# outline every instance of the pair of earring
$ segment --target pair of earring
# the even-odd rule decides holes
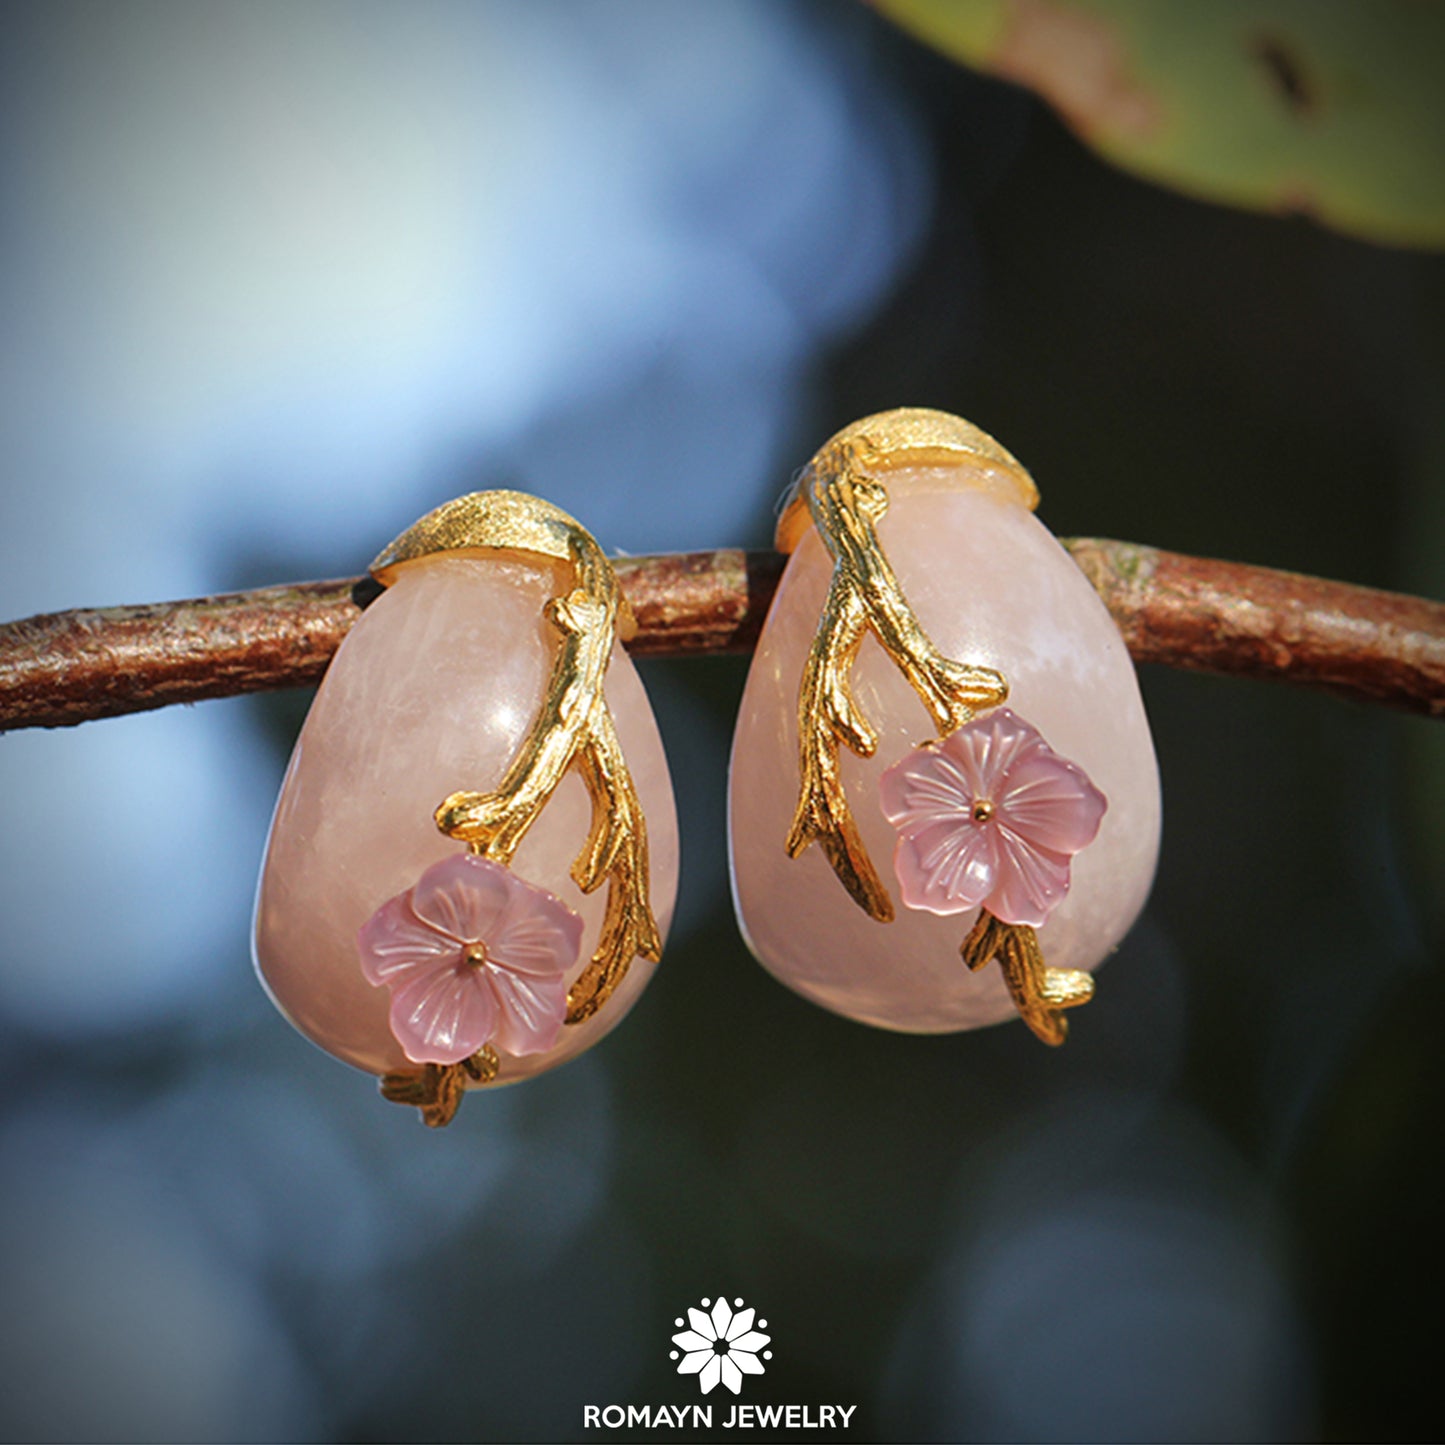
[[[748,947],[778,979],[827,1008],[874,1025],[919,1033],[969,1029],[1017,1014],[1047,1043],[1063,1042],[1066,1010],[1092,997],[1092,973],[1143,908],[1158,851],[1159,789],[1152,744],[1127,649],[1087,580],[1032,513],[1038,495],[1026,470],[991,438],[955,416],[912,408],[868,418],[838,433],[812,458],[778,524],[778,547],[791,556],[758,644],[733,745],[729,818],[734,900]],[[661,740],[641,683],[623,648],[635,625],[605,554],[578,523],[548,503],[512,491],[464,496],[427,515],[382,552],[370,569],[384,590],[344,640],[314,702],[282,786],[258,894],[254,948],[262,979],[283,1013],[316,1044],[380,1078],[385,1097],[419,1107],[428,1125],[448,1123],[467,1088],[531,1077],[591,1047],[628,1012],[661,956],[679,873],[676,814]]]

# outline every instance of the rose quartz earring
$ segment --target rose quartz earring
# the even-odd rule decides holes
[[[296,1028],[329,1052],[380,1077],[385,1098],[418,1106],[429,1126],[449,1123],[465,1089],[529,1078],[596,1044],[631,1008],[659,959],[676,892],[679,847],[672,789],[655,721],[636,671],[619,644],[635,627],[610,565],[589,533],[558,508],[516,492],[495,491],[458,498],[426,516],[384,550],[370,570],[386,590],[357,621],[330,665],[295,748],[274,817],[257,900],[253,949],[271,998]]]
[[[812,459],[778,525],[778,549],[790,555],[750,671],[732,752],[729,826],[735,904],[748,947],[777,978],[806,997],[850,1018],[907,1032],[949,1032],[994,1023],[1017,1012],[1045,1043],[1064,1042],[1067,1010],[1093,996],[1092,971],[1117,944],[1142,908],[1155,868],[1161,819],[1157,766],[1131,662],[1113,621],[1073,560],[1031,514],[1039,496],[1026,470],[988,435],[946,413],[908,408],[870,417],[841,431]]]

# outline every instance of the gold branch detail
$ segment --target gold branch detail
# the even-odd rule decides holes
[[[635,955],[657,962],[661,955],[661,937],[648,899],[649,857],[646,825],[611,720],[604,704],[588,746],[578,757],[578,766],[594,803],[592,835],[573,866],[572,875],[584,893],[592,891],[607,877],[610,882],[602,928],[592,960],[569,989],[567,1023],[580,1023],[597,1012],[619,985]]]
[[[591,832],[570,873],[587,894],[608,883],[606,910],[596,951],[569,991],[566,1023],[578,1024],[597,1012],[624,978],[634,957],[661,958],[660,934],[650,904],[647,826],[605,696],[604,682],[615,639],[631,637],[636,626],[610,564],[590,534],[566,514],[542,500],[514,492],[488,492],[460,498],[424,518],[388,548],[372,566],[373,575],[386,584],[401,563],[442,551],[482,554],[503,551],[537,553],[570,564],[573,589],[548,603],[544,612],[561,639],[546,691],[531,731],[498,787],[492,792],[459,791],[446,798],[434,812],[439,830],[508,867],[519,845],[569,768],[577,769],[592,802]]]
[[[857,590],[834,577],[803,676],[799,700],[800,797],[786,844],[788,856],[796,859],[812,841],[818,841],[840,881],[860,907],[879,921],[892,921],[893,905],[863,845],[844,793],[837,762],[840,739],[861,756],[872,756],[878,738],[852,698],[848,675],[868,624]]]
[[[1046,967],[1034,928],[1005,923],[984,909],[959,950],[969,969],[979,971],[997,956],[1010,996],[1024,1022],[1043,1042],[1055,1046],[1062,1044],[1068,1036],[1068,1022],[1061,1010],[1087,1003],[1094,995],[1094,980],[1088,972]]]
[[[454,1065],[424,1064],[420,1073],[394,1072],[382,1076],[379,1085],[380,1094],[390,1102],[419,1108],[425,1125],[434,1128],[445,1127],[454,1118],[470,1081],[482,1084],[492,1082],[500,1067],[499,1057],[490,1045],[485,1045],[477,1054]]]
[[[863,758],[874,755],[878,735],[853,698],[848,678],[865,634],[870,630],[922,699],[942,737],[957,730],[979,710],[999,704],[1007,697],[1007,682],[997,670],[959,662],[943,655],[921,627],[879,542],[876,529],[888,506],[887,490],[874,474],[904,467],[958,462],[960,451],[1006,472],[1000,456],[1027,477],[1001,448],[984,454],[966,423],[936,413],[908,411],[871,418],[839,434],[816,455],[800,483],[799,494],[779,523],[779,547],[790,551],[800,537],[803,504],[835,564],[820,623],[805,664],[799,695],[799,799],[785,849],[794,858],[817,840],[850,896],[872,917],[886,923],[894,917],[893,905],[865,849],[849,807],[837,760],[841,743]]]

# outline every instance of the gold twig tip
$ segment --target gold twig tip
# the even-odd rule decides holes
[[[379,1082],[379,1092],[390,1102],[419,1108],[424,1125],[431,1128],[446,1127],[455,1117],[468,1086],[468,1081],[484,1085],[494,1080],[500,1067],[499,1055],[487,1044],[475,1055],[458,1063],[449,1065],[423,1064],[419,1072],[397,1071],[383,1075]]]
[[[1045,1043],[1055,1047],[1064,1043],[1068,1034],[1068,1022],[1061,1011],[1087,1003],[1094,995],[1094,980],[1087,971],[1047,968],[1033,927],[1005,923],[983,909],[959,949],[964,963],[975,972],[997,959],[1012,1000],[1025,1024]]]

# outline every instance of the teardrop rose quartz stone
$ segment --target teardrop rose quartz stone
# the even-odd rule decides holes
[[[1153,747],[1131,660],[1115,624],[1077,565],[1019,498],[969,466],[891,471],[882,477],[890,503],[877,528],[880,542],[921,625],[946,657],[999,669],[1010,684],[1007,706],[1038,729],[1053,749],[1080,766],[1109,802],[1097,838],[1073,858],[1071,890],[1037,932],[1050,967],[1091,970],[1117,945],[1142,908],[1155,870],[1160,828],[1160,793]],[[897,1030],[939,1033],[982,1026],[1016,1016],[997,963],[971,974],[958,953],[978,910],[944,916],[903,906],[893,863],[898,836],[880,808],[880,783],[884,771],[936,734],[930,717],[913,689],[870,633],[851,671],[853,696],[880,736],[877,751],[867,760],[840,746],[840,774],[863,841],[895,904],[895,921],[883,924],[868,917],[845,892],[816,842],[794,861],[784,850],[798,796],[798,688],[831,577],[833,560],[810,525],[787,563],[750,670],[733,745],[729,818],[734,897],[751,952],[781,981],[811,1000],[854,1019]]]
[[[328,669],[293,753],[274,817],[257,900],[254,939],[256,965],[273,1000],[294,1026],[324,1049],[372,1074],[415,1070],[390,1030],[388,989],[367,983],[358,953],[357,932],[383,903],[412,887],[429,866],[467,850],[438,831],[432,815],[438,804],[456,790],[490,791],[498,785],[532,728],[557,652],[557,633],[543,617],[544,604],[570,588],[568,569],[551,562],[439,555],[398,567],[395,580],[354,625]],[[648,826],[652,907],[664,938],[671,918],[678,875],[678,833],[671,786],[656,722],[632,662],[618,644],[609,663],[605,694]],[[517,876],[554,894],[583,919],[582,945],[568,983],[585,967],[598,941],[608,884],[584,896],[568,872],[588,837],[592,804],[582,780],[570,769],[524,838],[511,864]],[[615,993],[591,1019],[565,1029],[549,1051],[516,1058],[500,1052],[499,1084],[538,1074],[585,1050],[611,1030],[637,1000],[655,965],[638,956]]]

